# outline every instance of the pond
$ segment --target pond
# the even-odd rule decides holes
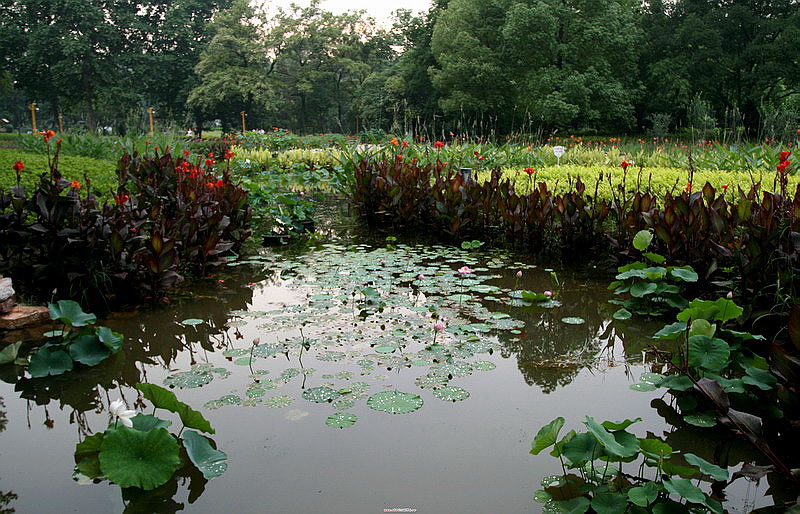
[[[641,417],[637,434],[660,433],[672,429],[650,405],[661,393],[630,390],[641,373],[658,369],[642,357],[660,323],[609,321],[615,307],[608,304],[607,277],[600,273],[547,268],[510,252],[355,238],[322,226],[323,237],[301,249],[266,250],[230,263],[219,277],[192,285],[192,294],[155,310],[115,314],[101,323],[126,336],[124,350],[95,368],[50,379],[27,379],[6,365],[0,386],[5,415],[0,434],[0,488],[5,506],[21,512],[177,512],[356,512],[538,512],[543,507],[531,499],[543,477],[561,472],[557,458],[528,454],[538,429],[559,415],[567,419],[567,428],[578,428],[587,415],[602,421]],[[203,413],[215,429],[214,441],[228,456],[228,472],[208,483],[200,477],[184,477],[145,495],[130,494],[107,482],[94,484],[73,474],[75,445],[87,435],[106,429],[110,402],[122,397],[131,408],[140,406],[134,385],[140,381],[170,387],[181,400]],[[9,341],[23,334],[6,334]]]

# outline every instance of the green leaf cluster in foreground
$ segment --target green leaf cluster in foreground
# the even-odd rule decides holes
[[[184,426],[177,435],[167,431],[172,423],[152,415],[139,414],[132,418],[133,426],[129,428],[118,422],[112,422],[105,431],[88,437],[77,445],[75,450],[76,474],[91,479],[106,479],[124,488],[134,487],[144,490],[152,490],[166,483],[181,469],[187,466],[194,466],[205,479],[215,478],[227,471],[227,454],[215,448],[214,441],[199,432],[213,434],[214,430],[202,414],[177,399],[172,392],[158,386],[139,383],[137,387],[154,406],[177,414]],[[184,430],[191,427],[197,430]]]

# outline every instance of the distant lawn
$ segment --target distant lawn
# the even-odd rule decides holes
[[[59,162],[59,169],[64,178],[71,181],[76,180],[82,184],[85,183],[84,173],[92,180],[92,192],[97,195],[106,197],[117,188],[116,162],[85,157],[61,155]],[[0,148],[0,190],[7,192],[10,187],[16,185],[16,175],[12,167],[17,160],[22,161],[25,167],[22,173],[22,183],[31,188],[38,180],[40,174],[49,171],[47,156],[28,152],[20,149]]]

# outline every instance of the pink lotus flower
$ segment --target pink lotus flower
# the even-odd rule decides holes
[[[726,296],[727,299],[732,299],[733,297],[733,292],[731,291],[729,291]]]
[[[550,291],[548,290],[543,292],[544,296],[549,298],[553,296],[553,293]]]
[[[521,278],[522,276],[522,271],[520,270],[516,272],[516,276],[517,278]]]
[[[444,331],[445,328],[443,323],[441,321],[437,321],[434,325],[434,329],[435,331],[440,333]]]
[[[424,280],[425,276],[423,274],[419,274],[417,277],[417,279],[421,281]]]
[[[460,275],[464,275],[473,273],[473,270],[467,266],[465,265],[457,270]]]

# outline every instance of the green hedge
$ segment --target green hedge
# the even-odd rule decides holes
[[[614,188],[623,182],[623,170],[619,167],[564,165],[547,167],[537,170],[534,180],[538,182],[545,181],[549,189],[560,194],[570,190],[570,181],[574,182],[578,176],[585,185],[587,192],[594,194],[595,183],[601,173],[604,177],[598,188],[598,197],[611,199],[613,190],[608,180],[609,174]],[[644,191],[648,189],[660,196],[668,191],[678,195],[687,185],[689,174],[686,169],[661,167],[644,168],[640,175],[638,167],[630,166],[624,183],[628,192],[637,189]],[[746,172],[736,172],[721,170],[705,170],[694,173],[692,190],[697,191],[707,182],[720,191],[723,185],[728,185],[731,193],[739,187],[748,192],[754,181],[761,182],[762,191],[772,191],[776,173],[765,171],[753,172],[752,176]],[[531,182],[522,168],[503,168],[503,177],[514,181],[518,193],[528,193]],[[793,192],[800,181],[800,176],[794,175],[789,178],[789,190]],[[489,171],[484,169],[478,173],[479,180],[488,179]]]
[[[71,181],[76,180],[82,184],[85,182],[84,173],[92,180],[92,192],[99,196],[106,196],[117,189],[116,163],[111,161],[77,156],[67,156],[61,155],[59,162],[59,168],[64,178]],[[7,191],[11,186],[16,185],[16,175],[12,167],[16,161],[22,161],[25,167],[22,173],[22,183],[31,188],[37,182],[40,174],[49,171],[47,156],[34,153],[29,153],[19,149],[0,148],[0,190]]]

